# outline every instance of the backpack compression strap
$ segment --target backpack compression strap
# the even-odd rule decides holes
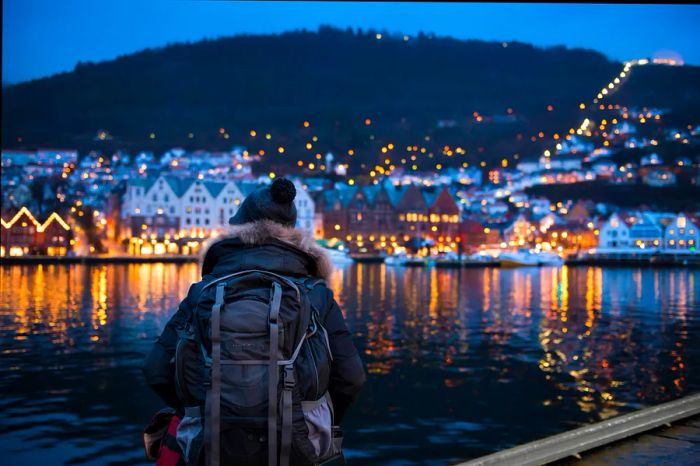
[[[296,382],[294,372],[294,363],[299,352],[295,350],[294,354],[284,367],[284,373],[282,397],[282,425],[281,436],[280,459],[279,466],[289,466],[292,440],[292,419],[293,399],[292,395]],[[307,280],[305,283],[307,291],[301,294],[304,308],[304,314],[310,317],[311,309],[311,305],[310,300],[307,294],[318,282],[317,281],[312,283]],[[299,349],[307,336],[304,334],[301,338],[298,347]]]
[[[220,282],[216,287],[215,303],[212,309],[212,319],[211,323],[212,331],[212,374],[210,402],[210,439],[211,443],[210,448],[210,466],[220,466],[220,423],[221,369],[220,365],[221,359],[220,311],[224,301],[225,282]]]
[[[277,393],[279,378],[279,371],[277,363],[278,349],[278,322],[282,291],[279,283],[273,282],[272,293],[270,304],[269,324],[270,340],[270,348],[268,368],[268,457],[268,465],[273,466],[277,464]]]

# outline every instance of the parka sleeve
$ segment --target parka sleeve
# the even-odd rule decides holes
[[[145,359],[142,369],[147,384],[165,401],[168,406],[178,409],[181,404],[178,398],[175,386],[173,361],[179,330],[185,327],[191,316],[192,312],[189,301],[189,296],[192,292],[193,286],[185,299],[180,304],[174,315],[170,318],[161,334],[156,341]]]
[[[348,408],[356,399],[366,380],[366,373],[361,359],[353,342],[352,335],[348,329],[340,308],[334,298],[331,290],[328,290],[327,300],[330,306],[325,318],[324,325],[328,333],[332,356],[329,390],[334,407],[335,422],[339,424]]]

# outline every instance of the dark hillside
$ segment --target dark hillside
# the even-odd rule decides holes
[[[2,147],[69,146],[85,150],[94,146],[160,150],[178,145],[188,148],[228,148],[235,142],[256,150],[274,151],[282,144],[293,159],[311,160],[316,152],[356,150],[358,160],[374,163],[381,145],[393,141],[399,148],[408,144],[423,144],[436,155],[445,144],[466,147],[466,160],[493,159],[516,153],[538,153],[543,142],[531,143],[528,138],[540,131],[550,134],[578,124],[581,115],[578,104],[589,99],[622,68],[597,52],[559,47],[540,49],[526,44],[465,41],[421,35],[405,41],[402,36],[376,39],[374,32],[362,33],[322,27],[318,32],[300,32],[260,36],[242,36],[148,50],[107,62],[79,64],[73,72],[3,88]],[[687,67],[677,68],[648,66],[610,101],[643,105],[651,104],[677,109],[682,121],[700,116],[699,68]],[[97,143],[92,140],[99,129],[108,130],[114,141]],[[494,123],[490,116],[504,116],[510,107],[513,121]],[[320,139],[311,152],[304,147],[314,134]],[[437,120],[453,120],[440,129]],[[224,139],[218,129],[223,127],[230,138]],[[301,126],[305,119],[313,123],[309,129]],[[474,111],[486,118],[478,124]],[[269,142],[262,137],[267,131],[273,135]],[[249,135],[252,128],[258,132],[257,139]]]

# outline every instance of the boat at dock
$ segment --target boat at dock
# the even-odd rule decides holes
[[[498,255],[498,260],[502,268],[503,267],[541,266],[558,266],[563,264],[564,260],[557,254],[550,252],[542,252],[525,249],[521,249],[517,251],[505,251]]]
[[[438,258],[434,261],[436,267],[447,268],[478,267],[491,267],[500,265],[496,259],[491,255],[484,253],[477,253],[466,256],[463,256],[451,253],[443,257]]]
[[[334,265],[345,265],[353,263],[353,259],[347,252],[336,249],[328,248],[323,248]]]
[[[354,262],[359,263],[383,263],[386,258],[384,255],[373,254],[359,253],[351,254],[349,256]]]
[[[426,257],[418,256],[413,256],[402,253],[398,254],[394,254],[386,257],[384,263],[389,266],[425,266],[429,265],[430,259]]]

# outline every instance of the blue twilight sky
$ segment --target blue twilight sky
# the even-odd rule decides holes
[[[13,83],[72,69],[78,61],[101,61],[149,47],[163,46],[167,43],[247,33],[272,33],[304,28],[315,30],[320,24],[414,34],[421,31],[459,38],[526,42],[541,46],[558,45],[596,49],[616,60],[646,56],[665,51],[677,52],[688,64],[700,65],[700,5],[650,5],[466,3],[332,2],[247,2],[200,0],[3,0],[2,82]]]

